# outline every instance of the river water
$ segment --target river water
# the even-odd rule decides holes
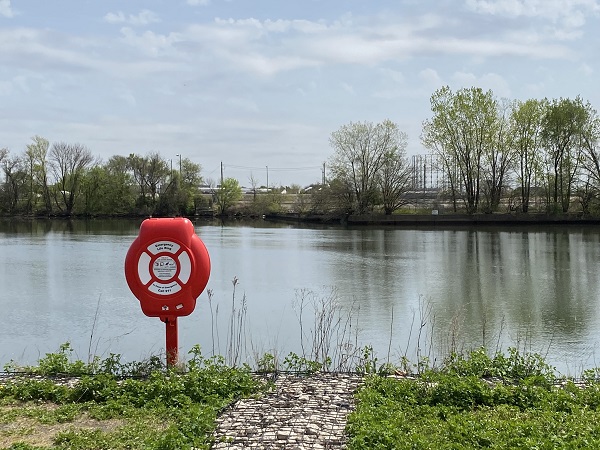
[[[579,375],[583,369],[600,366],[595,350],[600,340],[600,230],[594,227],[462,228],[434,229],[314,227],[298,227],[260,221],[248,223],[195,222],[195,228],[210,253],[212,269],[207,289],[199,298],[194,313],[179,319],[179,342],[182,356],[197,343],[206,354],[227,352],[230,343],[243,341],[245,361],[269,351],[282,359],[287,353],[307,351],[319,332],[325,330],[333,341],[373,346],[380,362],[397,362],[403,355],[414,361],[422,357],[439,358],[452,349],[462,350],[484,346],[491,350],[513,348],[541,353],[562,374]],[[138,233],[140,221],[72,221],[0,222],[0,303],[5,321],[0,329],[0,364],[13,360],[26,365],[69,341],[78,357],[86,361],[91,353],[105,358],[110,353],[120,353],[124,360],[138,360],[164,351],[164,325],[157,319],[144,316],[137,300],[127,287],[123,269],[125,254]],[[315,325],[315,312],[322,325]]]

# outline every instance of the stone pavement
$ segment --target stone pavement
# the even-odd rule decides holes
[[[344,449],[346,441],[345,430],[347,416],[354,408],[354,394],[363,379],[360,375],[352,374],[320,373],[311,375],[277,374],[275,381],[275,388],[256,399],[242,399],[229,407],[218,417],[213,450],[262,449],[285,449],[292,450],[315,449]]]

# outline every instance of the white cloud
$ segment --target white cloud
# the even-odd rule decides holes
[[[12,9],[11,4],[11,0],[0,0],[0,16],[3,16],[7,18],[11,18],[15,15],[13,10]]]
[[[135,15],[130,14],[126,16],[121,10],[115,13],[110,12],[105,15],[104,18],[105,21],[112,24],[117,24],[121,23],[126,24],[133,26],[144,26],[153,23],[161,22],[158,15],[152,11],[144,9],[139,14]]]
[[[175,55],[178,53],[172,45],[182,40],[181,34],[176,33],[171,33],[167,35],[158,34],[151,31],[146,31],[140,34],[136,34],[131,28],[125,27],[121,29],[121,31],[123,41],[129,45],[140,50],[143,54],[154,57],[162,55]]]
[[[205,6],[209,4],[210,4],[210,0],[187,0],[186,4],[193,6],[199,6],[197,5]]]
[[[516,18],[520,17],[546,20],[559,25],[566,30],[555,34],[561,39],[561,32],[569,36],[569,30],[577,29],[583,27],[586,22],[586,17],[600,13],[600,3],[596,0],[465,0],[465,4],[469,10],[482,14],[495,15]]]
[[[183,41],[197,45],[202,52],[230,62],[234,67],[262,75],[269,75],[305,67],[324,67],[339,64],[375,66],[387,61],[399,62],[423,56],[456,55],[479,58],[479,62],[496,56],[512,56],[524,58],[565,59],[574,57],[571,50],[548,39],[548,34],[531,31],[528,25],[521,30],[516,29],[478,36],[456,34],[456,28],[462,26],[455,17],[446,20],[431,14],[392,24],[392,19],[381,19],[385,22],[354,21],[262,20],[248,18],[239,20],[217,18],[213,23],[195,24],[182,31]]]
[[[477,12],[495,15],[537,17],[553,20],[557,20],[560,18],[571,18],[571,16],[578,16],[582,10],[589,12],[596,13],[600,11],[600,5],[597,0],[464,0],[467,7]]]
[[[107,39],[86,39],[82,38],[72,39],[60,34],[45,30],[38,30],[22,28],[16,28],[9,30],[0,29],[0,47],[2,56],[11,61],[13,69],[49,73],[56,73],[81,74],[88,71],[108,74],[116,79],[123,78],[138,77],[166,71],[170,72],[182,69],[179,65],[166,59],[157,60],[145,58],[145,54],[152,54],[153,47],[146,43],[146,50],[135,55],[125,47],[119,46],[119,51],[107,51]]]

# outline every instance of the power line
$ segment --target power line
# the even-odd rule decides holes
[[[273,168],[269,165],[269,171],[289,171],[310,170],[314,170],[321,169],[323,166],[311,166],[301,167],[279,168]],[[244,169],[249,170],[264,170],[265,166],[260,167],[244,166],[228,164],[224,164],[224,168]]]

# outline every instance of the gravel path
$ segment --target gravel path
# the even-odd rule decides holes
[[[279,374],[275,381],[275,388],[258,399],[243,399],[233,404],[220,415],[215,436],[214,450],[231,449],[286,449],[291,450],[314,449],[345,449],[346,437],[344,432],[347,416],[354,408],[353,395],[363,379],[360,375],[324,373],[307,376]]]

